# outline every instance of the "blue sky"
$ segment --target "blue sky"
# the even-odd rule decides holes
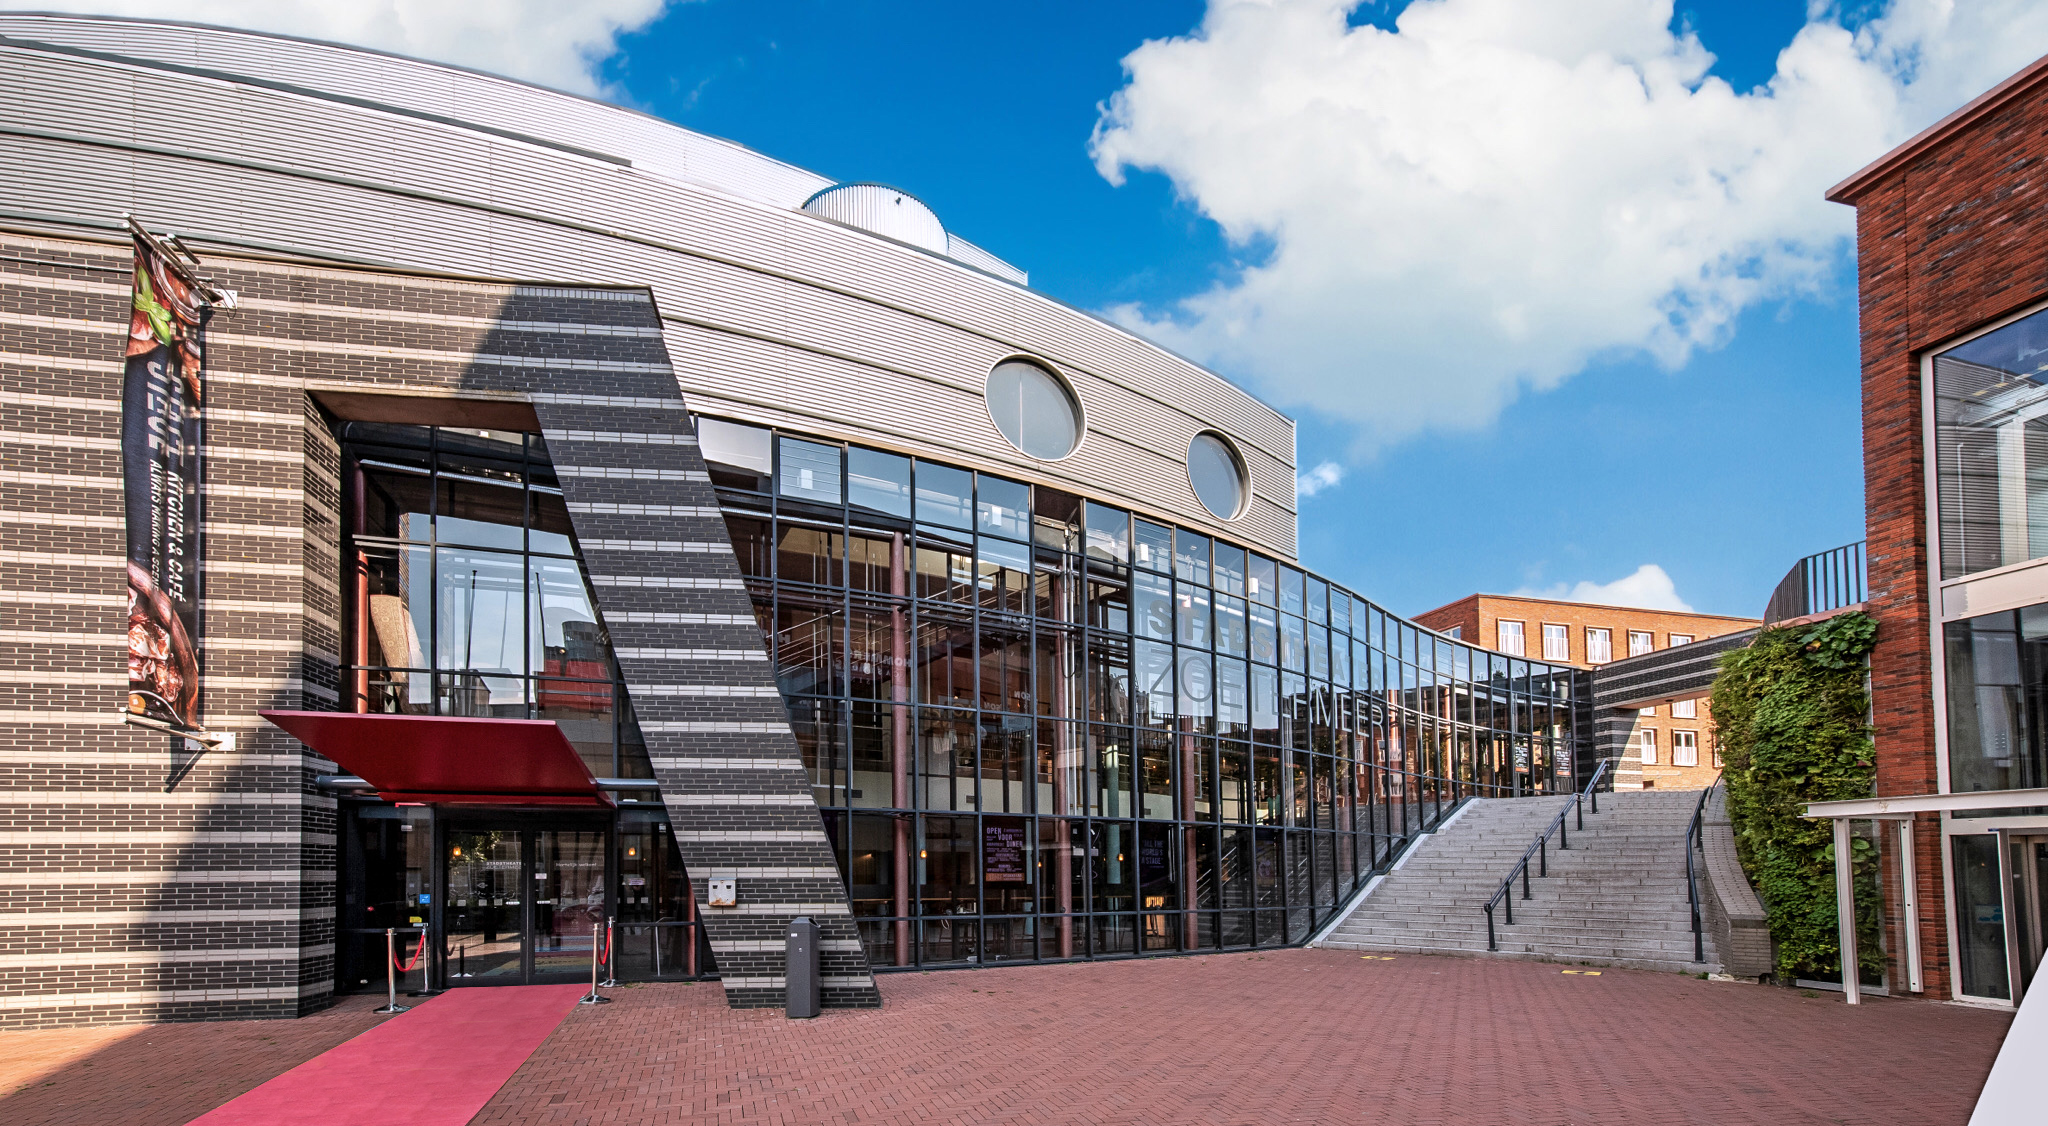
[[[612,99],[842,180],[887,181],[921,196],[954,232],[1027,269],[1039,291],[1117,320],[1215,369],[1298,419],[1300,468],[1328,486],[1300,501],[1303,562],[1407,614],[1477,591],[1526,591],[1752,615],[1796,558],[1862,537],[1852,214],[1821,199],[1832,184],[2048,50],[2048,5],[2036,0],[1182,0],[984,5],[858,0],[499,0],[491,6],[408,0],[48,0],[84,11],[161,16],[309,35],[467,65]]]
[[[1469,593],[1618,580],[1646,562],[1664,567],[1684,600],[1700,611],[1753,615],[1796,556],[1862,538],[1862,495],[1852,263],[1844,258],[1825,295],[1771,303],[1745,312],[1731,342],[1670,371],[1645,358],[1600,364],[1547,392],[1524,395],[1484,430],[1414,435],[1350,465],[1340,485],[1301,501],[1301,551],[1304,562],[1403,612],[1418,612]],[[627,36],[603,72],[633,105],[839,179],[883,180],[919,194],[953,230],[1030,271],[1035,288],[1083,308],[1172,301],[1230,272],[1239,255],[1162,174],[1137,174],[1115,187],[1097,172],[1087,145],[1102,103],[1124,83],[1120,59],[1144,40],[1186,34],[1202,20],[1202,4],[1161,2],[1023,6],[790,2],[711,2],[681,5],[643,32]],[[1806,20],[1803,3],[1688,4],[1679,13],[1718,57],[1714,70],[1741,90],[1770,78],[1776,55]],[[1350,427],[1297,409],[1301,465],[1346,460]]]

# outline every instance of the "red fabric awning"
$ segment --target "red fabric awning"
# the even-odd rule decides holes
[[[262,711],[261,716],[369,783],[385,800],[445,804],[605,806],[612,804],[555,721],[300,711]]]

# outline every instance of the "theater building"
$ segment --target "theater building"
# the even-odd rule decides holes
[[[784,925],[802,915],[822,925],[826,1004],[877,1005],[876,972],[1188,953],[1305,942],[1359,884],[1464,798],[1570,789],[1583,757],[1571,706],[1583,672],[1434,634],[1327,580],[1296,557],[1293,422],[1210,372],[1029,288],[1024,272],[962,240],[906,191],[834,181],[641,114],[476,72],[325,44],[187,24],[0,14],[0,528],[1,678],[0,1025],[297,1015],[384,983],[389,930],[413,990],[583,979],[608,920],[619,979],[715,978],[734,1006],[782,1003]],[[127,216],[179,263],[206,302],[202,367],[190,368],[190,613],[175,627],[138,588],[133,515],[166,498],[136,481],[135,348],[151,346]],[[133,722],[138,700],[190,711],[193,737]]]

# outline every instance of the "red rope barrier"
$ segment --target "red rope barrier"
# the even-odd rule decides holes
[[[399,964],[394,955],[393,962],[394,966],[400,974],[408,974],[417,967],[427,942],[426,934],[422,933],[418,944],[410,960],[404,964]]]
[[[604,941],[603,952],[600,962],[606,966],[610,965],[612,953],[612,926],[608,921],[604,928]]]

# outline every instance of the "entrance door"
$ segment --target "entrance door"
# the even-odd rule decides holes
[[[2008,929],[2009,956],[2017,969],[2022,993],[2031,987],[2048,943],[2048,835],[2009,835],[2007,839],[2009,876],[2006,916],[2013,923]]]
[[[605,911],[606,832],[595,828],[449,828],[444,851],[446,902],[443,912],[447,984],[453,986],[583,980],[589,973],[593,923],[601,925]]]
[[[573,981],[588,977],[595,926],[601,926],[605,915],[605,833],[599,830],[534,830],[534,863],[529,880],[535,893],[529,978],[536,981]]]

